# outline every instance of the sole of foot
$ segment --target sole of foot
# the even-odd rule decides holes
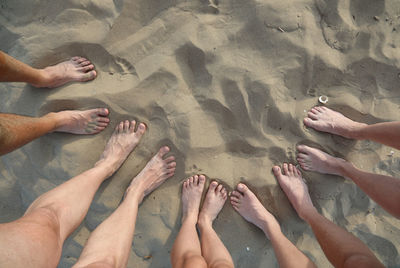
[[[166,154],[170,151],[170,147],[164,146],[158,152],[147,164],[145,167],[132,181],[126,192],[126,196],[130,195],[131,193],[135,195],[139,198],[139,204],[143,199],[143,198],[157,188],[169,178],[173,176],[176,168],[176,164],[174,156],[166,157]]]
[[[237,189],[231,193],[230,201],[233,207],[244,219],[260,228],[267,234],[273,228],[279,228],[280,230],[279,224],[275,218],[261,203],[253,192],[243,183],[239,183],[236,188]]]
[[[206,224],[212,224],[212,223],[220,212],[224,205],[227,199],[227,191],[224,186],[215,181],[210,183],[203,205],[199,215],[198,221],[199,225]]]
[[[296,167],[291,164],[284,163],[282,169],[278,166],[273,166],[273,172],[277,180],[283,191],[284,191],[290,202],[298,214],[302,219],[306,220],[308,214],[316,211],[315,207],[314,207],[309,194],[307,186],[303,180],[301,173]]]
[[[74,110],[72,111],[63,111],[55,113],[51,113],[47,116],[54,118],[56,123],[56,127],[55,132],[64,132],[68,133],[86,135],[99,133],[107,127],[110,120],[108,119],[109,112],[107,108],[100,108],[83,111]]]
[[[97,76],[94,65],[90,61],[85,58],[76,56],[67,61],[60,63],[56,65],[47,67],[41,70],[40,71],[43,78],[41,83],[33,86],[38,87],[44,87],[53,88],[61,86],[69,82],[84,82],[92,80]]]
[[[182,221],[189,219],[193,219],[195,223],[197,222],[202,194],[204,189],[206,178],[204,175],[195,175],[183,181],[182,190],[182,213],[183,211]]]
[[[296,147],[298,151],[297,156],[297,160],[300,165],[304,170],[309,171],[315,171],[320,173],[327,174],[337,175],[341,176],[343,165],[347,163],[344,159],[334,157],[320,150],[303,145],[300,145]]]
[[[96,165],[104,164],[108,164],[112,166],[112,173],[114,173],[123,163],[138,144],[146,130],[146,126],[144,123],[140,123],[136,128],[136,120],[131,121],[125,120],[117,125],[112,135],[108,141],[106,145],[105,149]]]
[[[314,128],[315,130],[329,133],[345,137],[346,138],[356,138],[358,132],[365,124],[353,121],[340,113],[323,106],[316,106],[311,109],[308,113],[308,117],[304,118],[304,124],[308,127]]]

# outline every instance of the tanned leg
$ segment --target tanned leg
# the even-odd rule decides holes
[[[73,81],[78,81],[82,82],[92,80],[97,76],[96,71],[94,71],[94,65],[86,59],[81,57],[74,57],[69,60],[56,65],[47,67],[43,69],[37,69],[33,68],[28,65],[23,63],[0,51],[0,82],[25,82],[37,87],[47,87],[54,88]]]
[[[281,231],[279,224],[273,215],[267,210],[265,208],[250,189],[243,183],[238,183],[236,191],[232,191],[231,200],[231,204],[236,211],[248,221],[254,224],[262,230],[266,236],[271,242],[278,260],[279,267],[283,268],[298,267],[307,267],[309,268],[316,267],[314,263],[290,242]]]
[[[196,225],[198,220],[199,208],[206,179],[204,175],[195,175],[185,180],[182,187],[182,223],[181,228],[172,248],[171,259],[172,267],[177,268],[198,268],[207,267],[207,264],[201,254],[201,246],[196,229]]]
[[[330,174],[342,176],[350,179],[355,183],[369,196],[377,203],[383,207],[387,211],[396,217],[400,219],[400,180],[392,177],[365,172],[358,169],[350,163],[340,158],[333,157],[317,149],[302,145],[297,146],[298,151],[297,160],[303,169],[309,171],[314,171],[325,174]]]
[[[233,268],[234,266],[231,256],[226,248],[212,227],[213,220],[214,221],[224,205],[227,198],[227,191],[223,186],[215,181],[212,181],[210,185],[202,208],[199,215],[198,225],[201,235],[201,242],[202,254],[208,265],[208,267],[215,268]]]
[[[103,130],[108,125],[109,121],[108,115],[109,113],[108,109],[102,108],[83,111],[64,111],[56,113],[50,113],[40,118],[36,118],[11,114],[0,114],[0,155],[2,155],[12,151],[24,145],[37,138],[54,131],[71,133],[76,134],[95,134]]]
[[[307,187],[302,178],[300,171],[295,168],[292,164],[287,165],[286,162],[283,166],[283,174],[279,166],[275,166],[273,169],[274,174],[279,183],[298,215],[310,225],[317,239],[329,261],[336,267],[384,267],[375,256],[368,247],[357,238],[345,230],[336,225],[318,213],[312,203]]]
[[[132,150],[136,147],[145,131],[145,125],[141,123],[135,132],[135,121],[126,121],[119,124],[108,142],[100,159],[93,168],[73,178],[41,196],[32,203],[23,217],[13,222],[0,225],[0,267],[31,267],[35,268],[56,267],[60,258],[63,242],[79,225],[85,217],[96,191],[102,182],[109,177],[121,166]]]
[[[138,208],[144,197],[161,185],[164,181],[174,175],[176,164],[173,155],[164,159],[165,154],[169,152],[169,147],[162,147],[156,155],[150,160],[146,166],[132,181],[125,194],[123,202],[119,206],[109,217],[96,228],[90,236],[77,263],[73,267],[112,267],[121,268],[126,267],[132,245]]]
[[[394,122],[386,122],[369,125],[353,121],[339,113],[323,106],[318,106],[311,109],[308,113],[308,117],[304,119],[304,124],[309,127],[311,127],[319,131],[330,133],[353,139],[366,139],[381,143],[395,148],[400,150],[400,121]]]

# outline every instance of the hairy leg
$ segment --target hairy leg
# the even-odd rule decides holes
[[[319,131],[330,133],[353,139],[367,139],[387,145],[400,150],[400,121],[394,122],[386,122],[369,125],[353,121],[339,113],[323,106],[318,106],[311,109],[308,113],[308,117],[304,119],[304,124],[309,127],[311,127]]]
[[[204,175],[195,175],[185,180],[182,187],[182,225],[178,235],[174,243],[171,254],[171,263],[174,268],[207,267],[207,264],[201,254],[201,245],[197,234],[196,227],[197,219],[198,221],[199,208],[206,179]]]
[[[94,134],[103,130],[109,124],[108,109],[102,108],[83,111],[64,111],[56,113],[50,113],[40,118],[36,118],[11,114],[0,114],[0,155],[2,155],[12,151],[28,143],[37,138],[54,131],[71,133],[76,134]]]
[[[56,65],[47,67],[43,69],[37,69],[33,68],[28,65],[23,63],[0,51],[0,82],[25,82],[37,87],[57,87],[72,81],[80,81],[82,82],[92,80],[97,76],[96,71],[94,71],[94,65],[86,59],[81,57],[74,57],[69,60]]]
[[[303,169],[311,171],[316,171],[320,173],[339,175],[350,179],[355,183],[369,196],[377,203],[394,216],[400,219],[400,180],[392,177],[365,172],[358,169],[348,162],[340,158],[333,157],[317,149],[302,145],[297,146],[298,152],[297,159]]]
[[[164,157],[169,151],[169,147],[162,147],[156,155],[150,160],[146,166],[132,181],[125,194],[124,199],[117,209],[103,222],[96,228],[90,236],[77,263],[73,267],[90,267],[94,265],[100,265],[119,268],[126,267],[133,239],[138,208],[144,197],[161,185],[164,181],[174,175],[176,164],[172,156],[165,158]]]
[[[279,224],[275,218],[261,203],[254,194],[245,184],[239,183],[237,186],[237,190],[232,192],[231,199],[231,204],[236,211],[248,221],[254,224],[261,229],[270,240],[274,249],[280,267],[284,268],[287,267],[316,267],[314,263],[290,242],[281,231]]]
[[[336,267],[384,267],[367,246],[356,237],[319,214],[313,205],[306,185],[303,180],[300,171],[291,164],[287,165],[286,162],[283,166],[283,174],[279,167],[275,166],[273,169],[274,174],[280,185],[299,216],[310,225],[317,239],[329,261]]]
[[[198,225],[201,235],[201,242],[202,254],[208,265],[208,267],[217,268],[233,268],[234,266],[233,261],[230,254],[214,230],[212,224],[223,207],[227,198],[227,191],[223,186],[215,181],[211,182],[202,208],[199,215],[198,221]]]
[[[60,257],[64,240],[77,228],[85,216],[96,191],[102,182],[116,171],[122,164],[139,142],[145,131],[145,125],[141,123],[135,132],[135,121],[126,121],[118,126],[107,144],[104,152],[93,168],[73,178],[41,196],[32,203],[23,217],[12,223],[0,224],[0,267],[56,267]]]

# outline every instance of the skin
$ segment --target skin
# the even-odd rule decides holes
[[[23,82],[28,83],[36,87],[44,87],[53,88],[58,87],[67,83],[76,81],[83,82],[92,80],[98,75],[94,69],[94,65],[88,60],[82,57],[74,57],[69,60],[56,65],[47,67],[43,69],[39,69],[33,68],[28,65],[23,63],[0,51],[0,82]]]
[[[352,164],[342,159],[331,156],[317,149],[302,145],[298,146],[297,161],[304,170],[317,172],[325,174],[331,174],[341,176],[350,179],[355,183],[370,197],[387,211],[395,217],[400,218],[400,180],[387,176],[365,172],[357,168]],[[370,125],[359,123],[351,120],[339,113],[325,107],[314,107],[310,111],[304,121],[307,126],[314,128],[319,131],[327,132],[349,138],[360,139],[369,139],[395,148],[400,149],[400,122],[388,122]]]
[[[110,121],[108,117],[109,113],[108,109],[104,108],[100,108],[83,111],[64,111],[56,113],[50,113],[42,117],[36,118],[11,114],[0,114],[0,155],[3,155],[12,151],[48,133],[55,132],[63,132],[75,134],[81,134],[86,135],[98,133],[105,129]]]
[[[199,213],[200,202],[206,179],[204,175],[195,175],[184,181],[182,188],[182,225],[174,244],[171,254],[171,262],[173,267],[181,268],[199,268],[206,267],[229,268],[234,267],[232,259],[229,253],[212,227],[212,223],[220,212],[227,198],[227,190],[221,185],[214,181],[210,183],[201,211]],[[199,228],[201,240],[200,241],[196,229],[196,223]]]
[[[77,228],[84,218],[96,192],[103,181],[111,176],[123,163],[139,142],[146,129],[145,125],[140,123],[136,130],[136,121],[126,121],[119,124],[108,142],[102,155],[93,168],[69,180],[50,191],[38,197],[30,206],[21,219],[8,223],[0,224],[0,267],[56,267],[61,256],[62,246],[66,238]],[[127,254],[124,246],[130,238],[124,237],[131,233],[136,218],[137,204],[142,201],[143,197],[174,173],[176,164],[171,157],[161,160],[169,148],[163,147],[140,174],[133,180],[131,185],[128,189],[125,199],[117,210],[102,224],[95,230],[91,236],[98,248],[111,242],[103,237],[107,232],[107,226],[119,224],[118,228],[112,228],[118,231],[113,238],[113,243],[116,251],[110,251],[109,255],[103,254],[102,256],[115,260],[115,264],[125,264]],[[94,247],[90,247],[90,239],[84,252],[97,252]],[[99,265],[87,265],[94,267],[110,267],[104,266],[101,259]],[[100,242],[98,236],[103,236]]]
[[[313,205],[306,185],[302,178],[300,171],[291,164],[284,163],[282,169],[278,166],[273,167],[273,172],[280,186],[287,196],[290,202],[300,217],[310,225],[322,249],[330,262],[336,267],[384,267],[366,245],[353,235],[333,223],[318,213],[316,209]]]
[[[284,235],[281,231],[280,225],[272,214],[267,210],[265,208],[250,189],[244,183],[239,183],[235,191],[233,191],[230,200],[233,207],[243,218],[260,228],[271,242],[278,260],[279,266],[283,268],[288,267],[316,267],[314,263],[292,244]]]

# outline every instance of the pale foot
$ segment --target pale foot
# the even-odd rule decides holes
[[[63,111],[55,113],[51,113],[47,115],[55,120],[56,124],[54,131],[59,132],[65,132],[75,134],[95,134],[105,129],[109,122],[109,118],[107,117],[109,113],[108,109],[104,108],[100,108],[91,110],[81,111],[76,110],[70,111]]]
[[[88,60],[82,57],[74,57],[69,60],[56,65],[47,67],[39,71],[43,78],[40,84],[34,84],[35,87],[47,87],[52,88],[57,87],[69,82],[76,81],[84,82],[87,81],[92,80],[96,77],[97,73],[94,69],[94,65]]]
[[[244,218],[248,221],[252,223],[264,231],[267,236],[272,229],[280,229],[279,224],[275,218],[261,203],[252,191],[243,183],[238,183],[236,190],[232,192],[230,199],[232,205],[235,210]]]
[[[164,157],[170,150],[168,146],[163,146],[159,151],[147,164],[145,167],[132,181],[126,192],[126,196],[130,194],[130,193],[135,194],[138,198],[139,203],[151,192],[158,187],[167,179],[173,176],[176,168],[176,164],[175,159],[172,155],[164,159]]]
[[[279,166],[273,166],[273,172],[281,187],[287,196],[292,205],[298,214],[302,219],[306,219],[307,215],[316,211],[316,210],[312,203],[308,190],[307,186],[303,180],[300,171],[295,167],[291,164],[283,163],[283,175]]]
[[[340,158],[333,157],[328,154],[317,149],[313,148],[304,145],[300,145],[296,147],[298,151],[297,160],[300,165],[304,170],[309,171],[314,171],[325,174],[329,174],[342,176],[343,165],[347,163],[346,161]]]
[[[210,183],[201,211],[199,215],[198,222],[200,225],[204,224],[211,225],[223,207],[227,198],[227,192],[223,185],[219,184],[215,181]]]
[[[136,121],[131,121],[131,123],[127,120],[119,123],[116,127],[114,132],[109,140],[106,145],[105,149],[96,165],[105,164],[111,165],[111,170],[113,174],[123,163],[129,155],[138,144],[141,138],[145,132],[146,128],[145,124],[140,123],[135,132]]]
[[[308,117],[304,119],[304,124],[309,127],[313,128],[319,131],[326,132],[342,136],[348,138],[357,138],[359,130],[364,126],[366,126],[366,124],[361,123],[353,121],[346,117],[340,113],[323,106],[317,106],[308,111]]]
[[[182,212],[183,210],[182,222],[188,219],[193,219],[195,224],[197,221],[199,212],[199,208],[204,187],[206,179],[204,175],[195,175],[185,180],[182,187]]]

